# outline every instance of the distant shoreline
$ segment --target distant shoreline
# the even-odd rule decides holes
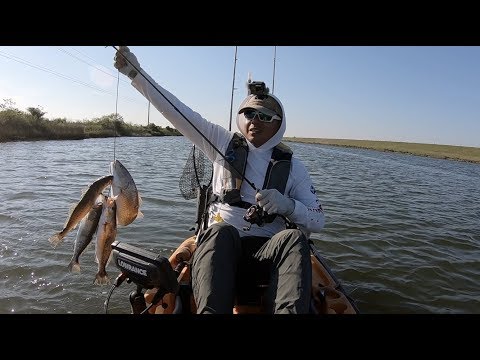
[[[288,142],[292,142],[323,145],[375,150],[385,152],[394,152],[418,156],[452,160],[480,164],[480,148],[449,145],[423,144],[417,143],[397,142],[362,140],[338,139],[313,138],[291,137],[284,137],[283,141]],[[82,140],[92,138],[83,136],[81,137],[66,137],[54,139],[45,137],[33,138],[21,138],[5,140],[0,139],[0,143],[23,141],[66,140]],[[117,136],[119,137],[146,137],[169,136],[183,136],[179,133],[168,134],[143,135]],[[104,138],[113,137],[114,135],[98,135],[93,138]]]
[[[362,140],[335,139],[313,138],[291,137],[284,137],[283,140],[287,142],[292,142],[305,143],[355,148],[368,149],[386,152],[395,152],[413,155],[420,156],[476,163],[480,163],[480,148],[448,145],[425,144],[401,142],[378,141]]]

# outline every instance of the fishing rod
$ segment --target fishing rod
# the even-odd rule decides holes
[[[234,89],[235,79],[236,66],[237,58],[237,45],[235,48],[234,64],[233,73],[232,88],[231,99],[230,116],[229,127],[229,131],[231,131],[232,116],[233,102],[234,93],[235,87]]]
[[[273,72],[272,89],[272,94],[274,94],[275,78],[275,71],[276,55],[276,45],[274,48],[273,68]]]
[[[136,70],[138,74],[141,74],[148,83],[169,103],[200,135],[231,167],[241,178],[257,192],[259,191],[254,184],[245,177],[245,175],[240,172],[233,164],[229,162],[226,156],[220,152],[220,151],[200,130],[179,110],[148,78],[133,64],[129,60],[123,53],[119,51],[116,46],[112,46],[116,51],[119,54]]]
[[[114,129],[114,137],[113,156],[113,160],[115,163],[116,157],[116,139],[117,135],[116,128],[116,122],[118,118],[118,101],[119,87],[120,77],[119,73],[120,73],[118,70],[117,75],[117,79],[116,96],[115,113],[115,117],[113,121]]]

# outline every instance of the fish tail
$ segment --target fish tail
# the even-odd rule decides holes
[[[69,265],[68,267],[69,271],[74,272],[80,272],[80,265],[78,261],[76,261],[72,260]]]
[[[50,237],[48,240],[54,248],[60,244],[63,240],[64,237],[61,232],[59,233],[57,233]]]
[[[109,278],[107,274],[102,275],[99,273],[97,273],[95,278],[94,283],[96,285],[107,285],[111,283]]]

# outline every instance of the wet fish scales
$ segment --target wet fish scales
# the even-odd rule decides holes
[[[116,160],[110,164],[113,177],[111,189],[111,195],[116,197],[117,211],[117,221],[119,225],[125,226],[130,224],[137,218],[143,217],[143,215],[140,211],[141,199],[134,181],[131,175],[121,162]]]
[[[97,201],[85,218],[82,219],[79,226],[76,239],[75,239],[73,255],[69,264],[68,269],[72,272],[80,272],[79,257],[91,242],[97,230],[98,225],[100,217],[102,212],[104,195],[102,193],[97,199]]]
[[[96,260],[98,264],[98,271],[95,277],[94,284],[102,285],[110,283],[106,270],[112,250],[111,245],[115,240],[117,231],[116,212],[116,199],[114,198],[106,197],[103,204],[103,207],[98,226],[97,234],[96,255]]]
[[[111,185],[113,178],[112,174],[98,179],[91,184],[71,213],[65,224],[64,228],[59,232],[55,234],[48,239],[54,248],[59,245],[67,234],[78,225],[78,224],[88,213],[94,205],[97,198],[108,185]]]

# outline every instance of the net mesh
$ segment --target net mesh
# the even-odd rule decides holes
[[[188,157],[179,182],[179,186],[182,196],[187,200],[197,198],[197,188],[201,188],[205,186],[209,186],[211,182],[213,174],[213,167],[212,163],[197,147],[193,146]]]

